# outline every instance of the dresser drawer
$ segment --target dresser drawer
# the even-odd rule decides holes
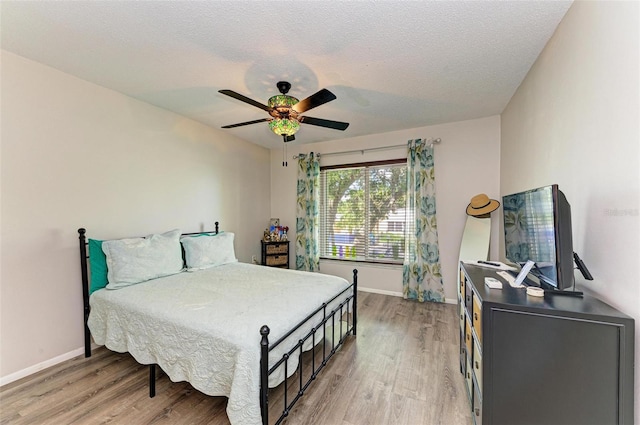
[[[468,393],[472,399],[473,395],[473,387],[472,370],[470,362],[470,357],[468,354],[466,361],[466,369],[465,376],[467,387]]]
[[[482,342],[482,307],[481,302],[478,298],[474,292],[473,297],[472,316],[472,320],[473,328],[481,345]]]
[[[266,265],[271,266],[285,265],[288,261],[288,256],[286,255],[274,255],[266,257]]]
[[[476,378],[479,388],[482,388],[482,356],[481,351],[477,343],[474,343],[474,347],[472,363],[473,367],[473,372]]]
[[[473,291],[470,286],[470,285],[466,284],[465,287],[465,296],[464,300],[466,308],[469,314],[473,313],[472,312],[473,304]]]
[[[469,358],[471,354],[473,349],[473,341],[471,328],[471,324],[468,318],[467,319],[465,323],[465,341],[467,352],[468,354],[469,352]]]
[[[473,388],[473,416],[475,425],[482,425],[482,397],[480,392],[474,383]]]

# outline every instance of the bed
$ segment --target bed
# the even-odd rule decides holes
[[[350,335],[356,336],[357,312],[357,270],[352,283],[334,276],[239,263],[231,253],[222,264],[200,267],[196,260],[217,245],[214,258],[226,255],[219,250],[222,243],[233,243],[233,233],[219,233],[217,224],[214,232],[179,234],[174,231],[161,242],[170,246],[172,260],[163,259],[157,270],[175,260],[175,241],[180,238],[180,271],[133,283],[127,282],[115,274],[123,264],[131,270],[132,264],[147,261],[138,248],[154,238],[133,238],[129,245],[116,241],[102,242],[111,279],[104,288],[95,288],[91,281],[99,267],[94,261],[101,252],[87,238],[85,229],[78,229],[84,301],[85,356],[91,356],[91,339],[113,351],[130,353],[139,363],[150,365],[150,396],[155,395],[155,365],[159,366],[174,382],[187,381],[196,389],[208,395],[228,397],[227,414],[232,425],[269,424],[269,388],[284,385],[282,411],[272,417],[277,425],[286,418],[294,404]],[[302,353],[308,351],[311,358],[310,370],[303,373]],[[120,259],[116,249],[123,249],[128,252]],[[194,256],[194,243],[203,251]],[[295,385],[293,397],[288,387]],[[286,379],[297,373],[299,379]]]

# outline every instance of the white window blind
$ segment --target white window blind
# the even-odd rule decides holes
[[[320,175],[320,255],[324,258],[359,261],[394,263],[402,263],[404,256],[404,241],[408,215],[406,209],[406,159],[382,162],[335,167],[322,167]]]

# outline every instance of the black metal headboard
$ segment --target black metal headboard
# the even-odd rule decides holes
[[[83,306],[84,326],[85,357],[91,357],[91,338],[90,331],[88,327],[88,320],[90,311],[89,296],[89,290],[90,286],[88,268],[89,255],[87,249],[86,228],[78,228],[79,240],[80,259],[82,282]],[[219,233],[219,222],[215,221],[215,230],[211,231],[184,233],[181,235],[184,236],[195,235],[205,233]],[[184,250],[183,252],[183,259],[184,257]]]

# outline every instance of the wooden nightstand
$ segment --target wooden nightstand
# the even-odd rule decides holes
[[[261,264],[272,267],[289,268],[289,241],[269,242],[261,241],[262,250],[261,259]]]

